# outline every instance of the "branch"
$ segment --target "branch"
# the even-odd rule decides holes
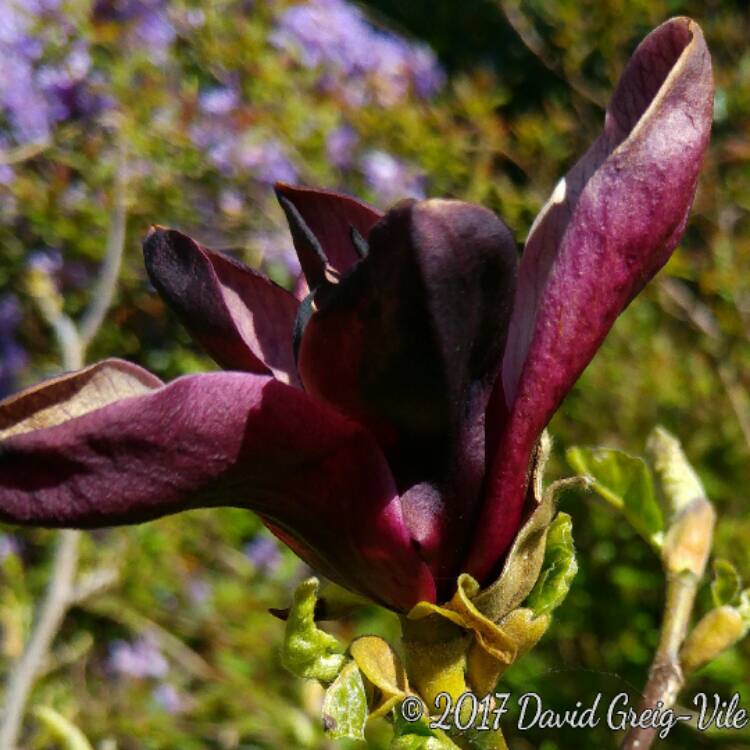
[[[684,684],[684,677],[679,661],[679,650],[686,635],[696,595],[699,579],[695,574],[689,571],[667,576],[666,601],[659,645],[649,671],[649,676],[639,709],[639,715],[646,710],[656,710],[658,701],[662,703],[662,711],[671,708]],[[657,736],[658,727],[640,728],[636,727],[629,730],[620,750],[648,750]]]
[[[6,688],[6,703],[0,731],[0,750],[15,750],[27,700],[35,679],[66,613],[76,573],[80,532],[75,530],[65,530],[60,532],[52,566],[52,576],[39,609],[34,629],[21,658],[14,667]]]
[[[104,258],[90,303],[82,317],[79,326],[79,335],[83,348],[88,347],[101,326],[112,303],[121,266],[126,236],[127,210],[126,196],[127,192],[127,158],[124,138],[118,134],[118,154],[113,193],[112,206]]]

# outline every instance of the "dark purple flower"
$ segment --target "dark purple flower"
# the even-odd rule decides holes
[[[468,571],[483,585],[493,580],[518,530],[527,503],[530,461],[540,433],[595,353],[617,316],[667,260],[684,230],[710,131],[713,90],[710,58],[698,25],[679,17],[660,26],[637,48],[614,94],[600,138],[560,182],[532,228],[519,266],[512,234],[496,216],[482,207],[450,200],[401,201],[384,214],[349,196],[279,184],[276,191],[286,214],[305,279],[293,296],[260,274],[172,229],[154,228],[143,243],[147,269],[158,292],[219,364],[235,371],[186,376],[166,385],[135,365],[113,359],[42,384],[0,404],[0,518],[21,523],[87,527],[136,522],[199,506],[233,505],[254,509],[273,532],[320,573],[395,610],[407,610],[419,600],[444,601],[453,593],[457,575]]]

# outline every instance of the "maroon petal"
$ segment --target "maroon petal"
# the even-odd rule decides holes
[[[150,231],[143,244],[146,268],[154,286],[194,337],[223,368],[243,370],[260,374],[272,374],[282,382],[296,384],[297,378],[292,347],[292,337],[298,304],[295,297],[260,273],[221,253],[207,249],[186,235],[174,230],[155,227]]]
[[[493,213],[481,207],[455,201],[434,200],[422,202],[404,201],[392,209],[369,233],[369,254],[337,285],[330,285],[314,296],[313,311],[304,330],[298,354],[298,371],[308,393],[368,426],[384,446],[403,496],[404,510],[409,527],[436,571],[450,568],[463,543],[484,471],[484,412],[503,348],[515,284],[516,248],[508,229]]]
[[[296,250],[305,276],[311,288],[316,288],[321,280],[326,263],[342,276],[361,258],[352,239],[352,229],[366,239],[371,229],[383,215],[380,211],[357,199],[340,193],[278,183],[275,188],[280,202],[288,217]],[[312,237],[302,230],[295,218],[290,216],[290,210],[296,211]],[[315,242],[326,257],[322,260]]]
[[[509,411],[495,455],[495,468],[480,524],[480,534],[467,569],[481,580],[491,572],[514,536],[519,522],[530,453],[544,426],[595,353],[620,312],[665,263],[683,233],[709,137],[712,115],[713,87],[710,57],[699,26],[688,18],[675,18],[660,26],[643,41],[628,64],[608,107],[603,134],[556,188],[532,228],[520,265],[518,287],[502,374],[505,408],[500,404],[494,418]]]
[[[416,553],[402,519],[399,501],[387,463],[371,437],[359,426],[271,377],[240,373],[215,373],[185,377],[151,391],[154,380],[135,384],[136,395],[104,403],[89,410],[75,408],[77,395],[61,404],[55,420],[47,421],[32,418],[59,396],[92,377],[89,370],[30,390],[0,405],[0,517],[7,521],[37,525],[91,527],[138,522],[199,506],[232,505],[256,510],[309,560],[341,584],[394,608],[407,609],[420,599],[434,599],[434,582]],[[74,418],[62,421],[71,404]],[[113,372],[100,368],[100,379]]]

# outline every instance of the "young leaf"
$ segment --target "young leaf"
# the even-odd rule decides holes
[[[315,577],[302,582],[295,591],[293,604],[288,615],[282,652],[282,662],[285,668],[297,676],[305,678],[317,679],[324,683],[331,683],[340,672],[346,660],[341,645],[334,637],[318,628],[314,620],[314,615],[319,583]]]
[[[671,511],[675,515],[697,498],[706,496],[705,490],[697,474],[690,464],[685,455],[679,440],[662,427],[657,426],[650,435],[647,441],[647,449],[653,459],[655,469],[660,478],[663,489]]]
[[[739,595],[741,590],[742,582],[740,575],[732,563],[724,559],[716,559],[713,564],[713,579],[711,583],[711,592],[714,603],[716,607],[734,604]]]
[[[541,573],[526,601],[526,606],[533,610],[537,616],[548,613],[557,607],[566,597],[572,581],[578,570],[572,534],[572,519],[567,513],[558,513],[550,526],[547,536],[544,561]]]
[[[430,728],[427,717],[423,717],[413,722],[405,721],[400,706],[396,706],[393,711],[394,738],[389,750],[458,750],[458,746],[449,739],[442,731]]]
[[[71,722],[66,718],[51,708],[46,706],[39,706],[33,709],[34,715],[41,721],[66,750],[93,750],[92,746],[83,733]]]
[[[590,477],[595,492],[603,499],[622,512],[630,524],[655,550],[659,550],[663,541],[664,531],[664,520],[661,508],[656,499],[651,472],[645,462],[641,459],[614,449],[574,447],[565,452],[568,462],[579,474]]]
[[[322,709],[323,726],[327,735],[332,738],[348,738],[358,740],[364,740],[364,729],[368,715],[367,700],[364,685],[361,674],[355,662],[351,660],[341,671],[338,676],[326,691]]]

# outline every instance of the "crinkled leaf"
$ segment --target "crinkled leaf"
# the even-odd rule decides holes
[[[351,655],[363,675],[379,692],[377,705],[373,707],[371,714],[378,716],[386,714],[398,700],[402,699],[408,694],[409,686],[406,673],[399,657],[387,642],[381,638],[369,635],[358,638],[351,643],[350,650]]]
[[[319,583],[316,578],[310,578],[300,584],[295,591],[293,604],[288,615],[282,652],[282,664],[292,673],[303,678],[317,679],[325,683],[331,683],[340,672],[346,660],[344,650],[335,637],[319,629],[315,624],[314,615]]]
[[[737,570],[733,564],[727,560],[723,559],[718,559],[713,561],[713,579],[711,583],[711,591],[713,600],[716,607],[728,604],[734,604],[738,598],[741,590],[742,582],[741,578]]]
[[[33,713],[62,745],[67,750],[93,750],[92,746],[82,731],[66,718],[51,708],[46,706],[38,706],[33,709]]]
[[[364,729],[368,714],[367,700],[362,676],[355,662],[351,660],[341,671],[326,691],[323,703],[322,712],[323,726],[328,737],[335,738],[348,738],[358,740],[364,740]]]
[[[566,452],[567,461],[578,473],[591,479],[594,491],[603,499],[622,512],[634,529],[655,549],[659,549],[663,541],[664,533],[664,518],[656,497],[651,473],[646,463],[641,459],[615,449],[601,448],[573,447]]]
[[[496,622],[520,605],[530,592],[538,577],[544,560],[547,530],[554,514],[556,495],[573,485],[580,483],[581,479],[563,480],[553,483],[541,494],[541,479],[544,459],[537,462],[531,485],[539,503],[534,509],[528,519],[519,532],[506,560],[500,577],[492,584],[480,592],[473,599],[475,606],[489,619]],[[545,453],[549,449],[543,444],[548,439],[544,432],[541,453]]]
[[[567,513],[558,513],[550,526],[547,536],[544,561],[540,575],[526,602],[526,606],[530,608],[538,615],[548,613],[555,609],[567,596],[572,581],[578,570],[572,534],[572,519]]]

